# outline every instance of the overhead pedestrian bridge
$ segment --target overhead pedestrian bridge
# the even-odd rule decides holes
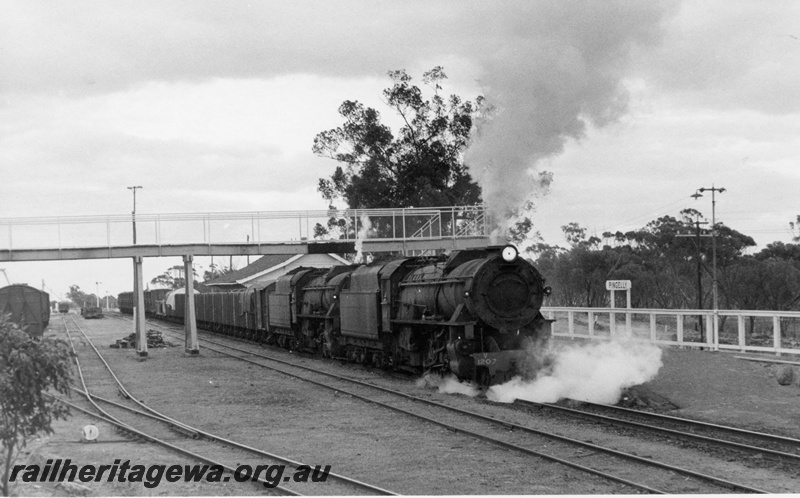
[[[393,251],[410,254],[484,246],[488,244],[490,231],[484,206],[460,206],[454,207],[296,211],[106,215],[51,217],[0,218],[0,262],[174,256],[192,255],[198,256],[328,253],[381,252]]]

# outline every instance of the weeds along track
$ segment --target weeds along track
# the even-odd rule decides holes
[[[224,478],[225,482],[250,482],[254,485],[263,486],[267,492],[291,495],[391,495],[396,494],[379,487],[331,472],[323,482],[308,478],[305,482],[296,482],[293,478],[306,464],[216,435],[174,419],[149,407],[134,397],[125,387],[72,314],[62,318],[63,325],[74,354],[81,388],[74,390],[84,398],[83,406],[62,400],[77,409],[91,413],[114,425],[125,435],[155,443],[178,453],[194,461],[223,467],[227,473]],[[265,479],[266,467],[286,466],[280,483]],[[251,477],[243,479],[243,474],[234,474],[239,465],[249,465],[254,471]],[[258,477],[255,471],[261,465],[263,472]]]
[[[348,396],[372,405],[418,419],[425,424],[435,424],[456,433],[465,434],[488,443],[501,455],[506,451],[512,451],[579,470],[589,479],[598,477],[614,483],[619,488],[611,492],[639,492],[676,494],[733,492],[766,493],[757,486],[735,482],[736,472],[724,472],[722,477],[657,460],[651,456],[642,456],[616,449],[618,441],[602,445],[562,435],[533,427],[535,420],[524,423],[511,422],[470,409],[430,400],[388,387],[331,372],[333,362],[304,358],[281,351],[265,355],[263,348],[256,344],[203,332],[202,351],[231,358],[274,371],[311,386],[307,390],[327,389],[341,396]],[[175,340],[183,338],[174,326],[156,325]],[[301,363],[320,365],[312,367]]]

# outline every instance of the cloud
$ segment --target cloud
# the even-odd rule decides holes
[[[481,2],[439,2],[287,1],[221,3],[207,0],[165,2],[148,0],[140,1],[73,1],[66,3],[27,1],[8,2],[0,24],[0,43],[4,48],[4,76],[0,83],[0,93],[54,93],[75,95],[101,93],[123,89],[148,81],[200,81],[213,78],[269,78],[277,75],[308,72],[335,77],[362,77],[381,74],[390,69],[406,68],[419,55],[408,54],[459,53],[476,46],[476,38],[463,44],[462,37],[478,32],[482,12],[498,10]],[[509,10],[517,10],[522,3],[508,3]]]
[[[697,104],[739,106],[780,113],[797,110],[800,100],[793,68],[800,65],[800,36],[795,23],[800,5],[790,0],[774,0],[765,5],[747,0],[690,2],[599,2],[568,0],[487,2],[478,0],[379,2],[348,0],[333,2],[322,0],[219,3],[209,0],[163,2],[155,0],[45,2],[33,0],[4,1],[4,15],[0,20],[0,43],[4,73],[0,81],[0,94],[86,95],[128,89],[147,82],[194,82],[215,79],[268,79],[281,74],[311,73],[337,78],[362,78],[401,68],[417,73],[435,64],[483,81],[499,92],[504,82],[491,79],[508,71],[508,79],[531,69],[536,84],[553,76],[593,76],[592,68],[602,68],[603,77],[583,81],[597,93],[616,92],[614,81],[620,72],[630,71]],[[558,70],[541,72],[541,61],[557,60]],[[599,118],[601,109],[585,108]]]
[[[9,166],[0,185],[0,209],[7,216],[53,215],[53,203],[42,203],[40,198],[51,198],[69,205],[61,214],[111,213],[129,210],[129,199],[118,197],[127,185],[144,185],[146,190],[141,207],[146,209],[149,197],[154,203],[150,209],[168,213],[173,205],[181,211],[202,210],[244,210],[233,203],[215,203],[230,192],[254,210],[280,209],[265,192],[314,192],[316,199],[304,209],[322,209],[326,206],[315,189],[319,178],[331,174],[336,162],[312,155],[311,148],[315,134],[338,123],[339,92],[378,93],[382,85],[375,77],[362,80],[333,80],[307,75],[295,75],[267,80],[216,80],[194,83],[149,83],[132,90],[70,98],[55,96],[35,96],[21,97],[0,109],[0,162]],[[201,192],[216,191],[218,196],[190,194],[182,200],[177,194],[185,187]],[[296,202],[283,203],[283,209],[303,209],[298,202],[309,198],[302,194]],[[39,195],[15,196],[21,189]]]
[[[668,21],[663,42],[657,49],[637,54],[635,72],[646,78],[663,93],[669,93],[679,97],[687,107],[713,109],[746,109],[772,114],[794,113],[800,110],[800,88],[797,84],[795,68],[800,67],[800,33],[796,21],[800,13],[800,3],[780,0],[764,4],[743,0],[714,0],[699,2],[683,2],[679,13]]]
[[[790,115],[775,116],[749,110],[734,109],[714,111],[685,108],[668,99],[649,100],[647,110],[633,104],[630,114],[615,124],[602,129],[591,129],[585,140],[568,146],[563,154],[550,160],[542,167],[555,173],[550,195],[541,200],[532,218],[537,230],[541,230],[546,242],[564,246],[565,241],[559,227],[574,221],[589,228],[589,234],[601,236],[604,231],[629,230],[637,229],[663,215],[677,216],[681,209],[689,207],[699,210],[711,221],[711,201],[709,197],[695,200],[690,197],[697,188],[718,185],[728,190],[717,198],[716,217],[728,226],[754,237],[761,247],[777,238],[789,241],[785,229],[796,214],[792,190],[800,181],[800,173],[794,165],[800,154],[800,120]],[[640,98],[634,93],[632,99]]]

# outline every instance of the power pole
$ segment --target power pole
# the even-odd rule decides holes
[[[716,188],[713,183],[711,188],[699,188],[693,196],[696,199],[702,196],[702,192],[711,191],[712,195],[712,225],[711,229],[712,243],[712,273],[713,313],[713,338],[714,350],[718,345],[717,336],[719,329],[718,294],[717,269],[716,246],[716,233],[717,229],[715,215],[715,195],[717,192],[722,193],[727,190],[724,188]]]
[[[701,237],[711,237],[711,234],[701,234],[700,227],[701,224],[707,224],[707,222],[700,222],[699,219],[694,222],[695,228],[695,238],[697,270],[697,293],[698,310],[704,309],[703,302],[702,279],[702,266],[700,245]],[[701,342],[705,343],[704,322],[703,324],[702,314],[698,318],[699,329]],[[692,237],[692,234],[677,234],[676,237]]]

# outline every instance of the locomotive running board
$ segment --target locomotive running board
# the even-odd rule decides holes
[[[440,320],[406,320],[396,319],[394,320],[390,320],[391,323],[401,324],[416,325],[438,325],[457,326],[461,326],[474,325],[478,323],[474,321],[456,322]]]

